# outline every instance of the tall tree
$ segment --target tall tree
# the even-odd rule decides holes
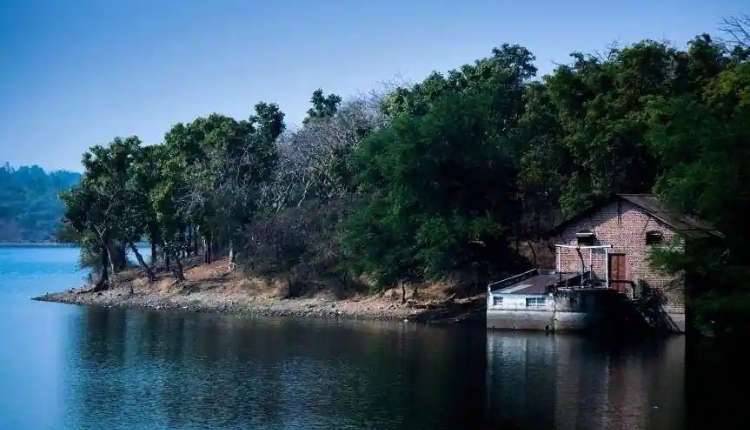
[[[97,289],[105,288],[109,282],[109,274],[117,272],[125,262],[119,257],[121,246],[133,244],[142,232],[145,204],[129,185],[132,165],[140,150],[140,141],[136,136],[123,139],[118,137],[107,146],[95,146],[85,153],[82,162],[85,170],[81,183],[63,196],[66,206],[65,218],[81,238],[94,237],[102,260],[102,271]],[[83,245],[89,245],[87,240]]]
[[[312,107],[307,112],[307,116],[302,122],[306,124],[311,121],[332,117],[335,115],[342,100],[340,96],[332,93],[327,96],[325,96],[322,89],[318,89],[313,92],[311,99]]]
[[[258,103],[254,114],[247,121],[238,121],[222,115],[213,114],[206,118],[199,118],[186,125],[178,124],[167,135],[165,139],[168,158],[166,166],[171,184],[169,193],[162,193],[163,199],[169,199],[172,192],[178,196],[174,203],[181,218],[198,226],[207,243],[206,249],[209,261],[215,239],[228,245],[231,260],[234,256],[234,237],[242,226],[251,220],[258,207],[262,185],[270,178],[277,158],[275,141],[284,129],[283,114],[275,104]],[[174,205],[167,204],[168,209]]]
[[[319,119],[305,123],[303,127],[291,133],[287,133],[280,138],[277,145],[279,157],[273,178],[264,191],[264,204],[266,212],[277,213],[289,207],[299,207],[312,199],[322,203],[347,197],[354,191],[353,182],[354,170],[351,155],[363,138],[382,126],[383,119],[377,107],[381,98],[379,94],[371,96],[357,98],[346,102],[332,117]]]
[[[406,277],[417,278],[438,276],[446,271],[475,264],[499,266],[514,261],[507,251],[507,242],[518,217],[516,194],[517,150],[512,132],[523,112],[524,81],[533,75],[532,55],[523,48],[506,45],[493,51],[493,56],[449,73],[448,79],[437,73],[411,88],[398,90],[385,101],[385,109],[393,119],[389,126],[367,138],[357,152],[358,185],[366,196],[361,206],[352,216],[346,230],[345,243],[356,271],[374,275],[384,284]]]

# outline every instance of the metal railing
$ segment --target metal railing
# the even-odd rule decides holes
[[[540,269],[534,268],[520,274],[514,275],[499,281],[496,281],[488,284],[487,288],[489,293],[491,293],[494,287],[502,287],[514,284],[534,276],[538,274]]]

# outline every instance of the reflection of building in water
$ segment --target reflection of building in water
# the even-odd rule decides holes
[[[596,339],[582,337],[523,333],[487,332],[487,408],[490,422],[511,428],[606,429],[659,429],[682,428],[684,423],[684,337],[649,340],[634,345],[609,343]]]

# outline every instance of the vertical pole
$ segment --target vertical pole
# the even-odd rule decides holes
[[[609,272],[609,249],[605,247],[605,265],[606,287],[608,288],[610,287]]]

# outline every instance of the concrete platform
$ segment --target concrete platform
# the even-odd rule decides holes
[[[645,324],[663,331],[681,333],[685,331],[685,320],[684,309],[662,309],[657,318],[648,317],[634,305],[632,298],[613,288],[599,287],[568,287],[568,284],[580,284],[580,273],[565,273],[543,272],[537,268],[489,285],[488,289],[486,319],[487,328],[494,329],[525,330],[573,331],[614,327],[629,329],[635,329]]]
[[[512,294],[521,294],[525,295],[534,294],[546,294],[549,288],[566,281],[575,278],[578,274],[567,274],[549,273],[547,274],[538,274],[506,287],[493,291],[493,293]]]

